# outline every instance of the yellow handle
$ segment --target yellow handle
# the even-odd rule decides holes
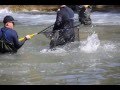
[[[29,35],[30,37],[30,39],[34,36],[38,34],[36,33]],[[25,36],[24,38],[20,38],[19,41],[20,41],[24,40]]]

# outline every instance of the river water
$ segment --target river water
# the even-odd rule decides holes
[[[116,12],[93,12],[91,15],[92,20],[93,24],[92,26],[80,26],[80,30],[79,36],[80,34],[80,40],[62,47],[57,48],[55,51],[51,51],[48,49],[50,40],[45,37],[45,36],[41,34],[36,36],[30,40],[25,43],[21,49],[19,49],[18,53],[14,54],[10,54],[0,55],[0,84],[3,85],[32,85],[36,84],[41,85],[120,85],[120,13]],[[0,22],[2,22],[2,19],[7,15],[12,15],[16,20],[17,18],[18,22],[15,27],[15,29],[18,33],[20,38],[25,36],[25,35],[34,33],[38,32],[51,25],[55,22],[56,15],[55,12],[51,12],[48,16],[48,14],[40,14],[42,13],[36,11],[32,12],[24,12],[26,13],[20,12],[14,13],[10,11],[7,10],[9,9],[4,9],[0,10]],[[75,14],[75,18],[77,18],[77,14]],[[0,27],[2,27],[2,23],[0,23]]]

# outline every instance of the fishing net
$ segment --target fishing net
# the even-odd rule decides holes
[[[50,39],[50,40],[54,38],[55,39],[57,39],[59,36],[59,32],[56,31],[53,37],[52,32],[54,25],[53,25],[47,29],[43,32],[41,33],[43,34],[47,37],[46,38]],[[79,25],[77,25],[73,27],[70,28],[73,28],[75,33],[75,41],[79,41],[80,40],[79,35]],[[59,30],[58,29],[58,31],[59,31]]]

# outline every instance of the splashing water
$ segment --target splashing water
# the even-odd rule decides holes
[[[0,14],[12,14],[12,11],[9,10],[9,8],[5,8],[0,10]]]
[[[63,48],[55,48],[57,49],[52,51],[49,49],[44,49],[40,51],[40,53],[45,54],[49,54],[62,55],[66,55],[67,53],[67,51]]]
[[[103,47],[105,51],[116,51],[116,45],[115,45],[112,43],[108,43],[103,46]]]
[[[97,50],[100,45],[100,41],[97,34],[95,32],[90,36],[88,36],[87,41],[84,41],[79,48],[83,51],[88,53],[95,52]]]

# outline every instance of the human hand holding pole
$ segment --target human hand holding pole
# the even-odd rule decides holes
[[[33,34],[27,35],[23,38],[20,38],[19,41],[23,41],[25,39],[29,40],[30,39],[34,37],[34,36],[38,34],[39,33],[35,33]]]
[[[53,24],[48,27],[37,33],[32,34],[28,35],[25,36],[27,37],[20,38],[19,41],[23,41],[25,39],[29,40],[30,39],[34,37],[34,36],[39,34],[43,32],[49,28],[55,24]]]

